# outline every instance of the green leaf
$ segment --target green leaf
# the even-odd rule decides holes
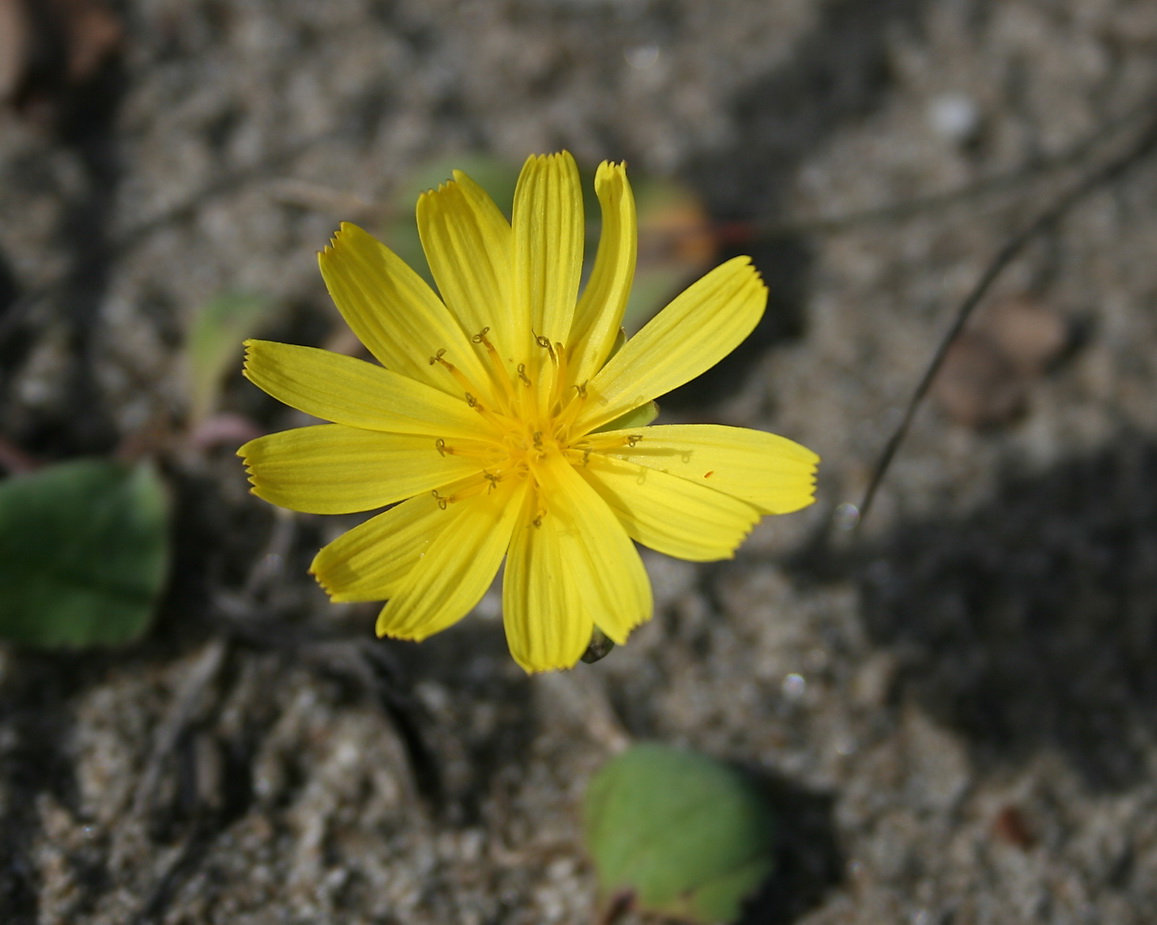
[[[738,918],[743,902],[773,870],[774,831],[771,811],[762,793],[744,773],[706,756],[654,743],[636,745],[610,761],[593,777],[587,792],[584,810],[584,828],[588,848],[597,868],[603,899],[627,890],[634,896],[637,908],[699,923],[728,922]]]
[[[190,416],[193,422],[203,420],[215,409],[225,372],[233,367],[240,368],[243,351],[242,342],[257,333],[270,316],[276,303],[264,296],[248,293],[224,293],[211,300],[197,312],[188,334],[187,349],[190,377]]]
[[[653,422],[659,414],[659,406],[655,401],[651,401],[624,414],[602,426],[595,429],[594,433],[645,427]]]
[[[645,427],[653,422],[658,416],[660,411],[658,403],[652,400],[595,429],[595,433],[601,432]],[[620,328],[607,358],[607,362],[619,352],[627,341],[627,336],[625,330]]]
[[[0,483],[0,637],[23,644],[51,648],[125,644],[139,637],[148,627],[168,570],[168,511],[164,487],[152,467],[101,460],[80,460],[53,465]]]

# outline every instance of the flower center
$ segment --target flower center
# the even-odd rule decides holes
[[[503,479],[512,477],[531,478],[538,484],[543,462],[549,455],[567,453],[569,438],[567,423],[573,419],[575,410],[569,407],[576,397],[585,397],[585,386],[571,390],[571,396],[562,395],[566,369],[566,350],[560,342],[552,344],[544,337],[536,336],[528,359],[514,364],[513,374],[488,337],[489,328],[484,328],[470,340],[480,350],[488,376],[485,382],[472,382],[440,349],[430,360],[440,365],[461,385],[465,400],[481,417],[477,444],[470,446],[452,446],[445,440],[436,441],[438,452],[477,458],[483,473],[483,483],[490,491]]]
[[[441,507],[484,491],[493,491],[506,479],[531,479],[537,497],[535,525],[548,510],[542,489],[550,459],[561,456],[574,466],[586,466],[592,453],[634,444],[641,436],[601,438],[597,435],[573,434],[571,425],[588,398],[587,382],[567,386],[568,357],[565,345],[537,335],[527,359],[514,364],[513,374],[488,337],[489,328],[484,328],[470,340],[482,352],[487,380],[475,383],[447,358],[444,348],[430,358],[431,364],[440,364],[461,386],[466,403],[480,415],[477,439],[465,443],[437,440],[435,446],[440,454],[453,454],[478,461],[480,473],[477,481],[447,497],[433,492]]]

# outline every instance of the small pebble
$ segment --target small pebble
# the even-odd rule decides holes
[[[935,98],[929,106],[928,119],[933,131],[940,137],[957,144],[966,144],[974,138],[980,127],[980,114],[978,106],[972,98],[962,93],[946,93]]]

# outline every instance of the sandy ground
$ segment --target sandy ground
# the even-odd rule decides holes
[[[1157,900],[1157,674],[1157,157],[1139,160],[1034,239],[998,281],[986,306],[1027,293],[1080,332],[1067,356],[1028,382],[1019,418],[976,429],[925,406],[861,531],[842,529],[956,307],[1002,245],[1079,178],[1129,148],[1155,109],[1157,5],[1148,0],[790,0],[775,3],[618,0],[397,0],[123,0],[126,39],[119,69],[63,135],[6,114],[0,124],[0,434],[40,459],[103,452],[182,413],[180,344],[193,313],[219,291],[267,292],[283,306],[267,336],[318,344],[337,330],[313,257],[342,218],[369,221],[412,169],[437,156],[484,151],[519,164],[528,153],[568,147],[588,170],[604,157],[691,184],[718,220],[758,220],[767,233],[745,242],[773,291],[767,321],[723,370],[664,405],[670,420],[713,419],[783,432],[824,456],[818,503],[803,514],[763,523],[733,561],[699,566],[648,555],[657,595],[656,618],[600,664],[529,679],[507,657],[493,595],[459,627],[418,647],[371,640],[372,608],[330,606],[304,573],[313,550],[358,519],[283,517],[251,497],[230,446],[169,463],[180,520],[174,581],[153,636],[126,652],[50,656],[0,648],[0,921],[8,923],[536,923],[593,921],[596,883],[578,837],[578,802],[591,772],[631,739],[681,743],[760,771],[782,817],[780,870],[746,920],[816,924],[1150,923]],[[234,375],[225,405],[272,430],[297,422]]]

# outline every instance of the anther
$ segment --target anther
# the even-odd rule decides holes
[[[531,385],[531,381],[526,372],[526,363],[519,363],[516,371],[521,381],[527,386]]]
[[[476,397],[468,391],[464,394],[469,407],[481,410],[481,407]]]
[[[496,488],[501,478],[500,476],[484,471],[483,474],[488,483],[489,483],[487,491],[488,494]]]
[[[489,332],[490,326],[486,326],[481,329],[481,331],[471,337],[471,342],[475,344],[485,344],[489,346],[485,335]]]
[[[556,355],[554,347],[547,336],[534,334],[536,344],[547,351],[552,361],[557,362],[558,359]]]
[[[439,348],[434,355],[429,358],[429,365],[433,365],[442,360],[443,357],[446,352],[446,348]]]
[[[448,454],[453,455],[454,451],[452,447],[448,446],[443,438],[438,438],[435,442],[435,446],[440,456],[444,456]]]
[[[631,434],[626,437],[626,442],[630,447],[634,447],[643,439],[643,435],[639,434]]]
[[[587,396],[587,381],[576,384],[574,387],[579,397],[585,399]]]
[[[442,496],[437,490],[433,490],[432,494],[438,506],[442,510],[446,510],[449,504],[454,500],[452,496],[450,497]]]
[[[534,447],[538,450],[543,450],[543,435],[541,431],[535,431],[532,440]]]

